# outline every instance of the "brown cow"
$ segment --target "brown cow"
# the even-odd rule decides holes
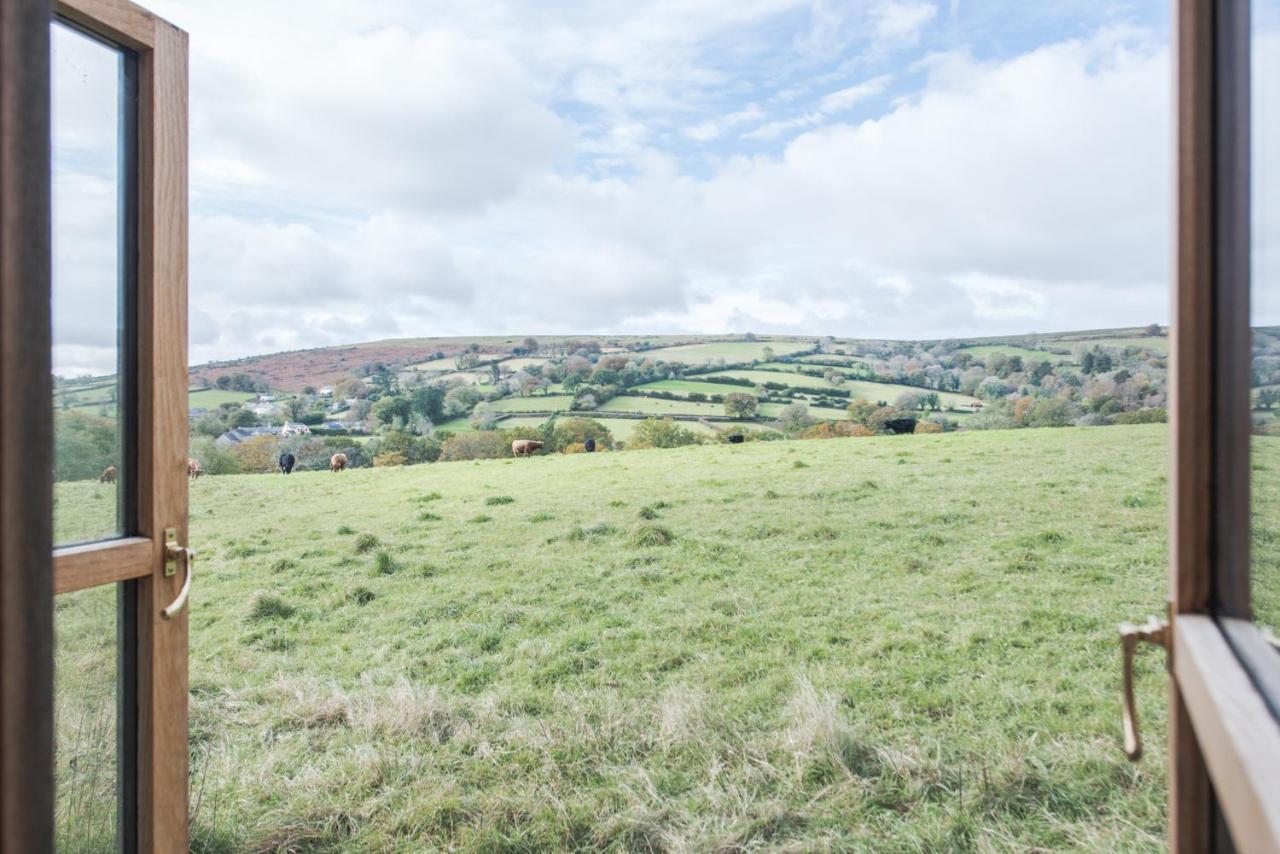
[[[330,467],[332,472],[341,472],[347,467],[348,459],[344,453],[336,453],[331,456]]]
[[[529,456],[544,446],[542,441],[523,439],[519,439],[512,442],[512,451],[515,456]]]
[[[100,483],[114,483],[117,478],[117,468],[113,465],[109,465],[104,469],[100,475],[99,480]]]
[[[188,462],[187,471],[189,478],[194,480],[204,474],[202,467],[198,460],[189,457]]]

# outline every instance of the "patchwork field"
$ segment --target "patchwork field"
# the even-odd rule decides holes
[[[762,340],[758,341],[721,341],[675,346],[645,351],[644,355],[649,358],[697,364],[710,360],[723,359],[728,362],[746,362],[764,358],[766,348],[770,349],[777,355],[786,355],[812,348],[812,342],[801,341]]]
[[[883,852],[973,850],[1163,851],[1165,674],[1156,654],[1138,657],[1138,694],[1149,755],[1135,767],[1120,752],[1118,622],[1161,611],[1166,586],[1166,428],[1153,425],[712,446],[293,475],[207,477],[192,484],[192,542],[202,553],[190,611],[194,851],[866,850]],[[101,670],[112,659],[110,598],[78,595],[58,599],[60,755],[61,815],[88,820],[111,775],[91,762],[111,736]],[[59,484],[64,538],[101,511],[107,492],[95,483]],[[1262,523],[1257,536],[1263,618],[1280,617],[1277,530]],[[1280,440],[1261,440],[1255,466],[1263,521],[1277,519]]]
[[[561,411],[568,410],[574,399],[571,395],[535,395],[527,397],[509,397],[494,401],[489,405],[495,410],[501,412],[520,412]]]
[[[215,389],[192,389],[189,393],[189,408],[196,408],[215,409],[224,403],[244,403],[255,398],[252,393]]]
[[[931,390],[906,385],[853,380],[847,380],[838,388],[850,391],[851,399],[861,398],[872,401],[884,401],[891,403],[902,393],[922,394],[935,393]],[[824,388],[827,382],[820,377],[782,375],[778,372],[754,370],[727,370],[715,372],[712,376],[723,376],[744,379],[760,384],[780,382],[801,387]],[[944,407],[955,407],[964,406],[977,401],[973,397],[957,393],[938,391],[939,399]]]
[[[1002,353],[1008,356],[1016,355],[1024,359],[1031,359],[1056,363],[1073,361],[1070,356],[1050,352],[1046,350],[1031,349],[1018,346],[997,344],[998,345],[979,345],[959,348],[958,352],[965,352],[977,359],[984,359],[995,353]],[[1051,342],[1050,346],[1064,348],[1068,346],[1060,342]]]

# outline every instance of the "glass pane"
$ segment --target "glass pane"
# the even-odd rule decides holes
[[[116,805],[117,768],[116,761],[117,609],[117,585],[107,585],[57,597],[55,605],[56,659],[55,716],[57,787],[56,822],[58,852],[107,852],[115,847],[117,814]]]
[[[1251,143],[1252,265],[1251,322],[1254,328],[1254,425],[1252,445],[1253,533],[1252,598],[1258,621],[1280,630],[1280,0],[1255,0],[1252,21],[1252,137]]]
[[[60,545],[104,539],[122,533],[123,445],[119,414],[121,349],[123,208],[122,83],[125,62],[121,52],[65,26],[52,25],[53,288],[52,293],[55,436],[55,541]]]

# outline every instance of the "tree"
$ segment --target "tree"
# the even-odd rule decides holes
[[[725,414],[737,418],[750,418],[756,415],[758,408],[758,399],[753,395],[741,392],[733,392],[725,396],[724,407]]]
[[[1278,403],[1280,403],[1280,389],[1266,388],[1259,391],[1256,402],[1258,407],[1263,409],[1270,410]]]
[[[470,385],[460,385],[449,389],[444,398],[444,412],[447,417],[456,417],[468,413],[482,397],[479,391]]]
[[[58,414],[55,419],[55,480],[95,480],[108,465],[120,465],[120,452],[116,421],[84,413],[69,412]]]
[[[444,409],[445,391],[436,384],[416,389],[409,395],[410,405],[413,412],[430,420],[434,423],[442,422],[446,418]]]
[[[815,420],[809,414],[809,406],[801,401],[796,401],[785,407],[779,417],[782,427],[789,432],[801,430],[813,424]]]
[[[535,355],[539,349],[539,343],[534,337],[527,337],[523,340],[522,345],[524,352],[530,355]]]
[[[258,416],[250,410],[242,408],[229,417],[228,422],[228,427],[232,429],[258,426],[260,422]]]
[[[300,421],[304,412],[309,408],[307,401],[299,398],[291,398],[284,404],[290,421]]]
[[[232,450],[221,447],[211,438],[207,436],[193,438],[189,446],[189,456],[197,460],[205,474],[212,475],[237,474],[240,470],[236,455]]]
[[[845,382],[845,378],[843,374],[833,368],[828,368],[823,375],[826,382],[836,387],[842,386]]]
[[[1146,336],[1159,336],[1161,333],[1161,326],[1157,323],[1153,323],[1146,326],[1143,331]]]
[[[412,411],[410,401],[402,397],[383,397],[373,405],[372,414],[382,424],[392,424],[397,418],[403,423],[409,419]]]
[[[772,347],[767,345],[762,349],[761,354],[762,360],[767,362],[775,360],[775,352]]]
[[[471,426],[479,430],[487,430],[492,428],[497,419],[497,413],[490,403],[480,402],[473,410],[469,419]]]

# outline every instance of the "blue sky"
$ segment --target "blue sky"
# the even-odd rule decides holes
[[[482,333],[777,332],[869,337],[942,337],[1162,322],[1168,318],[1170,88],[1168,3],[1164,2],[1020,2],[960,0],[697,0],[593,3],[438,0],[153,1],[149,7],[191,33],[191,324],[193,361],[387,337]]]

